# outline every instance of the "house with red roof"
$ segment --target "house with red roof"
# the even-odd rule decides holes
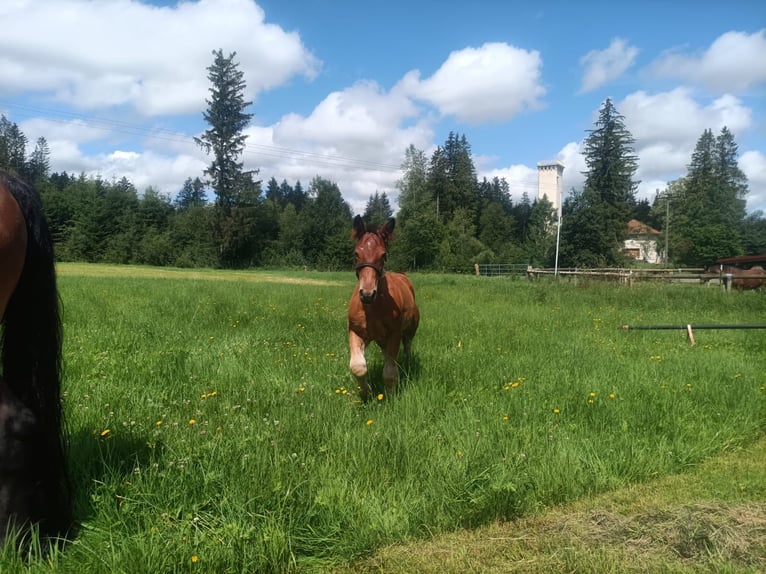
[[[661,232],[635,219],[631,219],[628,223],[628,236],[624,242],[622,251],[625,256],[635,260],[653,264],[661,263],[662,259],[658,246],[658,242]]]

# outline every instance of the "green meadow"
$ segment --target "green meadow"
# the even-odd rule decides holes
[[[693,470],[709,458],[750,446],[766,433],[766,330],[697,330],[693,347],[683,331],[624,331],[621,324],[727,324],[764,323],[766,295],[758,292],[726,293],[713,286],[649,284],[632,285],[427,274],[411,274],[422,315],[411,360],[402,364],[400,392],[394,397],[382,393],[382,353],[374,346],[367,353],[376,398],[360,404],[348,368],[346,309],[354,284],[353,273],[183,271],[152,268],[62,264],[58,267],[64,324],[64,399],[78,531],[71,544],[44,557],[21,556],[6,548],[0,558],[2,572],[130,573],[189,572],[328,572],[369,556],[387,545],[432,539],[440,535],[536,515],[547,509]]]

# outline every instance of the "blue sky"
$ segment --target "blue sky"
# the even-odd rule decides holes
[[[308,184],[316,174],[335,181],[354,210],[361,211],[369,195],[380,190],[395,199],[403,154],[409,143],[429,154],[453,131],[467,136],[480,177],[505,177],[516,200],[525,192],[536,195],[536,162],[555,158],[565,163],[565,189],[580,188],[584,164],[579,150],[602,102],[609,96],[626,119],[639,159],[639,197],[648,197],[685,172],[695,143],[705,128],[730,127],[740,147],[740,166],[749,178],[748,211],[766,208],[766,7],[758,1],[605,3],[476,1],[301,2],[281,0],[203,0],[180,3],[127,0],[40,0],[2,3],[0,13],[6,30],[0,38],[0,113],[19,125],[32,143],[41,135],[50,143],[52,170],[130,178],[141,192],[150,185],[173,197],[187,177],[201,176],[209,160],[191,139],[206,127],[202,119],[209,83],[206,77],[213,50],[236,51],[254,113],[244,160],[247,168],[259,168],[261,177]]]

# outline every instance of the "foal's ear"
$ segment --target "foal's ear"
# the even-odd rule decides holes
[[[395,225],[395,218],[390,218],[380,230],[379,233],[380,237],[386,241],[388,241],[392,235]]]
[[[366,225],[364,221],[360,215],[356,215],[353,221],[352,239],[357,240],[366,232]]]

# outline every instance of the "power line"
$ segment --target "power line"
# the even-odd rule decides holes
[[[171,129],[150,127],[139,124],[117,120],[79,114],[65,111],[0,101],[1,108],[22,110],[22,117],[33,119],[36,114],[44,115],[47,121],[64,124],[80,122],[83,126],[103,131],[175,143],[189,143],[192,136]],[[342,167],[371,169],[379,171],[396,172],[402,170],[399,165],[334,154],[324,154],[291,148],[262,144],[246,143],[244,153],[269,157],[277,159],[310,160],[313,164],[328,167]]]
[[[192,136],[178,131],[165,128],[153,127],[115,119],[80,114],[73,112],[23,104],[0,101],[0,109],[16,109],[23,118],[34,119],[41,114],[48,121],[65,125],[77,122],[86,127],[106,132],[145,138],[163,142],[189,144]],[[265,157],[280,160],[305,161],[313,166],[354,169],[363,169],[394,173],[400,172],[403,168],[399,165],[341,155],[312,152],[293,148],[253,143],[246,143],[243,153],[248,155]],[[521,180],[507,181],[509,193],[521,195],[525,192],[536,195],[538,188],[537,175],[531,175]]]

